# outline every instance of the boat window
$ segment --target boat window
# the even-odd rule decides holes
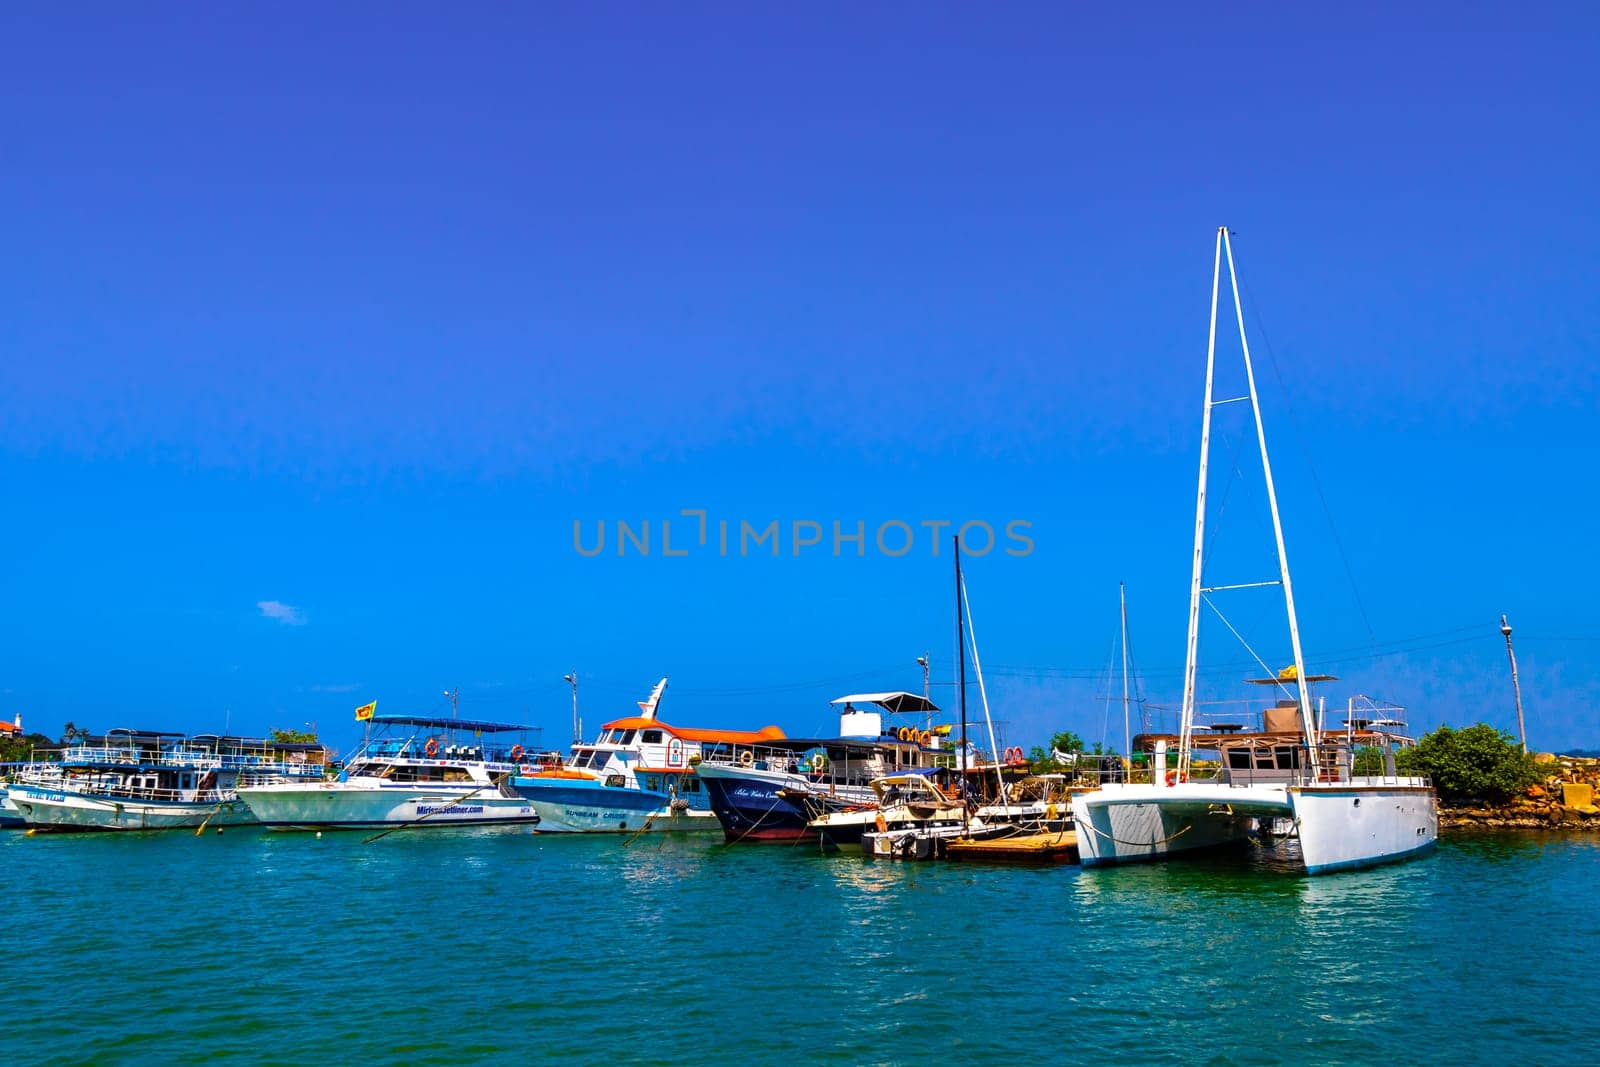
[[[697,775],[684,775],[680,777],[679,789],[682,793],[697,793],[701,791],[701,781]]]
[[[662,742],[663,735],[661,730],[645,730],[641,736],[641,742],[649,744],[658,744]]]
[[[654,791],[659,791],[660,787],[660,780],[658,775],[646,775],[643,780],[643,789]]]
[[[617,743],[625,745],[632,743],[636,735],[636,731],[632,730],[628,730],[623,732]]]

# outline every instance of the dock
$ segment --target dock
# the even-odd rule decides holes
[[[1076,831],[1069,830],[1060,832],[1022,835],[986,840],[953,840],[946,843],[946,855],[950,860],[1036,865],[1060,863],[1077,863],[1079,859]]]

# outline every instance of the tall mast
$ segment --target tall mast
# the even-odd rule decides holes
[[[1187,773],[1194,713],[1206,502],[1209,447],[1214,375],[1217,312],[1220,278],[1220,266],[1225,230],[1225,226],[1218,231],[1213,278],[1198,482],[1190,606],[1188,626],[1184,692],[1180,722],[1179,773]]]
[[[1131,758],[1131,732],[1128,665],[1127,619],[1125,583],[1119,583],[1119,593],[1121,617],[1122,674],[1125,736],[1124,756]]]
[[[958,686],[961,734],[961,765],[964,772],[967,768],[968,751],[967,746],[967,721],[965,655],[965,633],[963,605],[963,587],[960,557],[960,540],[958,535],[954,540],[955,557],[956,609],[958,628]]]
[[[1233,257],[1226,227],[1219,230],[1220,240],[1226,249],[1238,325],[1250,397],[1259,444],[1268,499],[1274,530],[1297,683],[1298,697],[1311,771],[1314,775],[1318,770],[1315,723],[1310,702],[1289,568],[1262,417],[1247,339]]]

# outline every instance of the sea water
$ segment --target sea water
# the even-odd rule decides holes
[[[265,1063],[928,1064],[932,1063],[1495,1064],[1590,1061],[1600,1046],[1600,839],[1516,834],[1445,838],[1430,858],[1380,869],[1305,879],[1268,859],[1246,864],[1200,861],[1100,870],[899,863],[817,854],[812,845],[723,846],[719,835],[559,836],[516,831],[414,830],[389,835],[228,832],[0,836],[0,896],[6,920],[4,1064]]]

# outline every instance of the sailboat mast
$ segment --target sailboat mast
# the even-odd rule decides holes
[[[961,765],[964,772],[967,767],[967,722],[965,652],[965,633],[963,603],[963,587],[960,556],[960,541],[959,536],[954,539],[955,558],[956,608],[958,631],[958,697],[961,733],[960,737]]]
[[[1190,606],[1188,626],[1184,692],[1180,722],[1179,773],[1187,773],[1195,704],[1199,621],[1200,613],[1209,447],[1215,362],[1216,327],[1222,250],[1226,230],[1223,226],[1218,232],[1214,266],[1211,304],[1197,496]],[[1156,769],[1155,780],[1159,780],[1160,769]]]
[[[1224,226],[1218,233],[1226,251],[1250,398],[1256,427],[1269,505],[1276,542],[1296,676],[1299,703],[1312,774],[1318,770],[1315,724],[1310,700],[1284,538],[1255,380],[1247,339],[1233,257],[1227,231]]]
[[[1119,592],[1121,624],[1122,670],[1125,740],[1124,756],[1131,756],[1131,732],[1128,665],[1127,618],[1125,583],[1119,583]]]

